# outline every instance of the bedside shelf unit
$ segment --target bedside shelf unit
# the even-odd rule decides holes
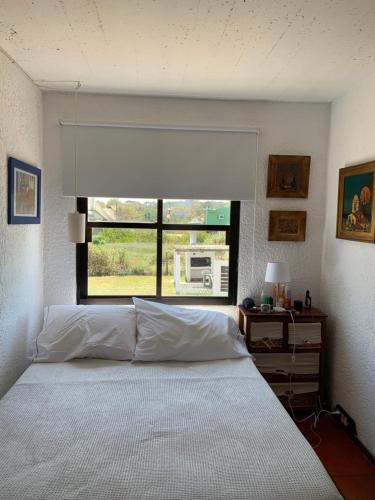
[[[327,315],[316,308],[305,309],[300,313],[293,312],[294,324],[289,312],[253,313],[239,306],[239,327],[245,338],[248,351],[254,356],[256,365],[284,406],[288,409],[292,408],[297,411],[312,410],[316,408],[319,398],[322,405],[324,404],[324,363],[326,344],[326,321]],[[291,358],[294,350],[295,354],[295,361]]]

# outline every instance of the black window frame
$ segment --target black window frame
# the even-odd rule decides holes
[[[127,296],[123,295],[88,295],[88,241],[91,241],[92,228],[119,228],[152,229],[157,230],[157,253],[156,276],[156,295],[137,295],[139,297],[164,303],[192,305],[196,304],[227,305],[236,305],[237,296],[239,235],[240,213],[240,201],[231,201],[230,224],[226,226],[199,224],[194,223],[188,224],[172,224],[163,222],[163,200],[157,199],[157,221],[151,223],[147,222],[128,222],[88,221],[88,198],[77,198],[77,211],[86,215],[86,243],[76,245],[76,266],[77,304],[104,303],[132,304],[132,295]],[[226,232],[226,243],[229,247],[229,280],[227,297],[185,296],[162,296],[162,241],[163,231],[170,230],[193,230],[197,230]]]

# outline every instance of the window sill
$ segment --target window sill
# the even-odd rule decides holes
[[[238,311],[237,306],[232,306],[234,305],[208,303],[204,304],[200,303],[192,304],[175,303],[172,305],[176,305],[180,307],[193,308],[221,312],[232,317],[237,321],[238,317]],[[90,305],[94,304],[98,305],[102,304],[103,305],[115,304],[120,305],[132,305],[133,303],[131,298],[106,298],[95,298],[81,299],[80,304],[86,305]],[[145,300],[149,300],[146,297]],[[213,302],[216,299],[212,299]]]

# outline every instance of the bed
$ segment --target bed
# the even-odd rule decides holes
[[[140,363],[89,359],[60,363],[32,364],[0,402],[0,500],[27,499],[99,499],[219,500],[224,499],[291,499],[332,500],[342,498],[318,458],[261,376],[249,357],[217,361]]]

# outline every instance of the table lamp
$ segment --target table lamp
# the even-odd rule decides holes
[[[276,304],[277,307],[284,307],[284,284],[291,281],[288,263],[282,262],[269,262],[266,269],[265,282],[274,284],[275,288],[275,292]]]

